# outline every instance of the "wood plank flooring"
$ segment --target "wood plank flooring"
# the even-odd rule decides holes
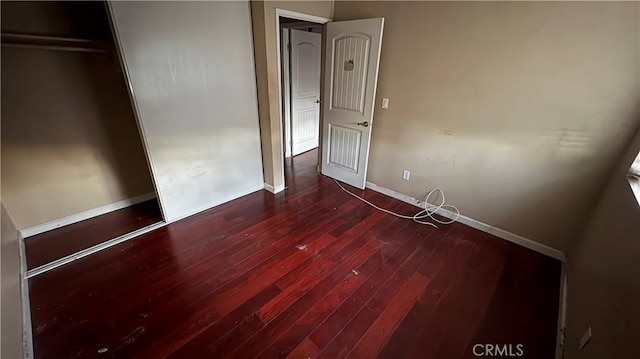
[[[109,240],[162,221],[158,202],[154,199],[125,208],[82,221],[33,236],[25,239],[25,249],[28,269],[32,269]]]
[[[287,190],[275,196],[263,190],[183,220],[30,279],[35,358],[79,357],[84,358],[344,358],[473,358],[473,344],[523,344],[525,358],[550,358],[554,356],[561,262],[460,224],[430,228],[377,211],[343,192],[331,180],[315,173],[316,150],[290,159],[287,165]],[[399,212],[416,213],[414,207],[371,191],[357,191],[375,203]]]

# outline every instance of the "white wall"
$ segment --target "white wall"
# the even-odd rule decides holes
[[[115,29],[139,112],[140,124],[145,135],[150,160],[166,219],[172,221],[262,188],[263,182],[250,12],[248,2],[111,2],[110,7]]]
[[[638,131],[602,194],[583,235],[568,252],[567,322],[565,348],[565,357],[569,359],[578,358],[630,358],[640,352],[640,268],[640,205],[634,195],[626,177],[626,172],[640,149],[640,131]],[[579,349],[579,341],[588,326],[592,326],[593,338],[583,351]]]
[[[1,324],[0,328],[1,334],[0,353],[0,357],[10,359],[20,358],[24,357],[23,353],[22,336],[22,314],[20,278],[19,239],[17,230],[11,219],[5,209],[4,204],[1,204],[1,245],[0,249],[1,255],[0,265],[1,279]]]

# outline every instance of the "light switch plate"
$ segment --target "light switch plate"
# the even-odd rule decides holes
[[[410,176],[410,171],[406,170],[404,170],[403,173],[403,179],[405,180],[409,180]]]
[[[384,109],[388,109],[389,103],[389,98],[383,98],[382,101],[382,108]]]

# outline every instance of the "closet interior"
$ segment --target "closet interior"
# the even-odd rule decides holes
[[[7,211],[23,235],[27,266],[30,271],[86,255],[94,248],[136,231],[162,223],[162,212],[156,197],[153,182],[111,29],[105,4],[101,2],[1,2],[2,49],[1,54],[2,125],[1,138],[3,201]]]

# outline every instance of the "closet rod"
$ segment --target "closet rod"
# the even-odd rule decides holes
[[[2,43],[2,46],[10,47],[23,48],[28,48],[50,50],[68,51],[79,52],[87,52],[108,53],[113,51],[111,49],[103,48],[96,48],[73,46],[45,45],[35,44],[30,44],[8,43]]]
[[[2,33],[2,46],[51,50],[85,52],[96,52],[105,53],[112,52],[114,47],[112,43],[105,41],[87,39],[63,37],[37,35],[10,33]]]

